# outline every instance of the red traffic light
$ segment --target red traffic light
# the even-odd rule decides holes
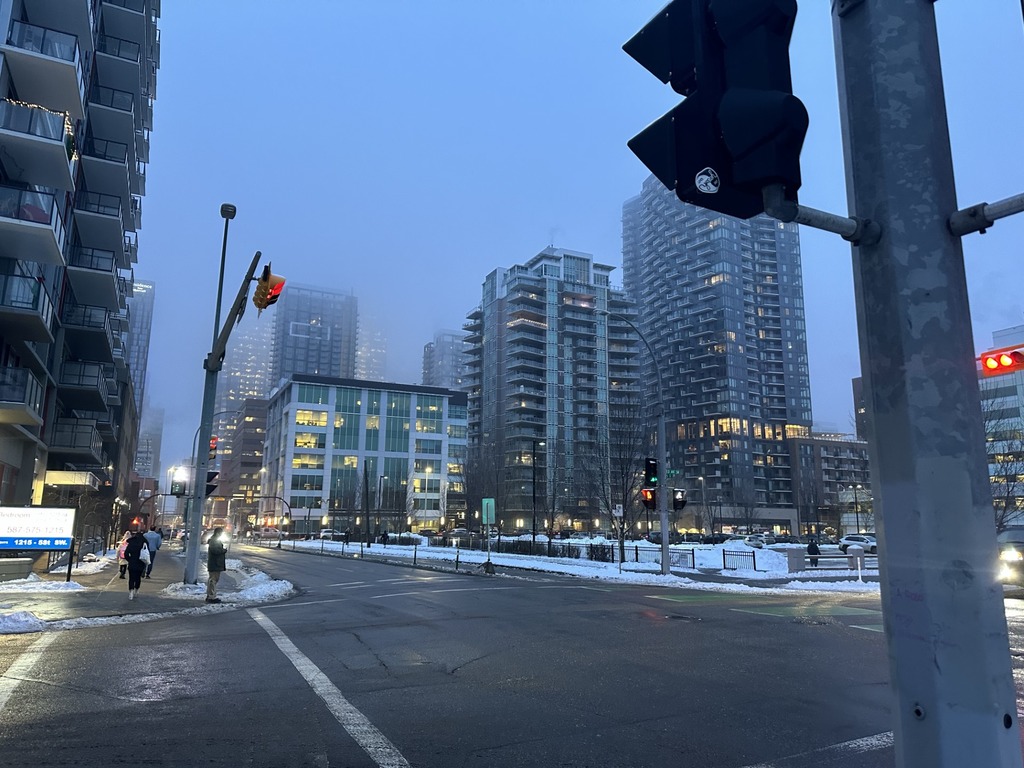
[[[268,264],[263,270],[261,275],[257,280],[257,286],[253,298],[253,303],[260,311],[277,302],[283,289],[285,282],[285,278],[271,272],[271,266]]]
[[[987,376],[999,375],[1024,369],[1024,353],[1017,349],[1012,349],[995,350],[981,355],[981,363],[982,373]]]
[[[650,509],[654,509],[656,505],[656,493],[655,489],[646,487],[640,489],[640,494],[642,502],[645,508]]]

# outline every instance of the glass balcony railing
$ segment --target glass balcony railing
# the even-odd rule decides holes
[[[13,21],[10,30],[7,41],[9,45],[25,50],[74,63],[80,61],[80,55],[77,38],[73,35],[19,21]]]
[[[67,142],[70,132],[64,115],[55,113],[41,108],[20,104],[7,100],[1,100],[0,105],[0,128],[38,137]]]
[[[52,303],[42,283],[34,277],[19,275],[1,275],[0,280],[0,306],[23,310],[32,310],[37,311],[49,329],[54,312]]]
[[[128,148],[127,144],[119,142],[87,137],[84,146],[84,154],[96,158],[126,165],[128,156]]]
[[[97,104],[129,113],[133,113],[135,100],[133,95],[129,92],[102,86],[94,86],[90,94],[90,101]]]
[[[64,223],[54,194],[47,192],[0,185],[0,218],[16,219],[29,222],[48,223],[55,233],[59,246],[63,248],[65,233]]]
[[[0,371],[0,403],[24,404],[37,414],[41,414],[44,390],[40,382],[28,369],[11,367],[2,367]]]
[[[68,266],[99,271],[106,273],[113,273],[115,257],[113,251],[82,247],[77,247],[72,249],[68,259]]]
[[[117,196],[100,193],[82,191],[76,197],[75,206],[76,210],[82,210],[94,213],[111,216],[120,216],[121,212],[121,198]]]
[[[51,450],[58,449],[81,451],[87,451],[98,457],[102,451],[102,440],[92,420],[81,419],[59,419],[55,425],[50,443]]]
[[[102,53],[133,62],[138,63],[140,55],[140,44],[107,35],[99,35],[96,48],[98,53]]]
[[[145,5],[144,0],[104,0],[106,3],[139,13],[144,13],[144,9]]]
[[[62,322],[66,325],[109,331],[109,311],[102,307],[69,304],[63,309]]]

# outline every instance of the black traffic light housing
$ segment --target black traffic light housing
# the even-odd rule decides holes
[[[656,459],[650,458],[645,458],[644,477],[644,483],[645,487],[653,488],[658,485],[658,463]]]
[[[792,93],[788,48],[796,13],[796,0],[673,0],[622,47],[635,60],[687,99],[628,142],[629,147],[665,186],[675,191],[680,200],[744,219],[764,212],[762,188],[770,184],[783,184],[784,199],[796,202],[800,181],[799,155],[808,124],[806,109]]]
[[[656,508],[656,489],[645,487],[640,490],[641,500],[645,508],[649,510],[652,510]]]
[[[205,497],[209,497],[215,490],[218,484],[217,479],[219,475],[219,472],[210,470],[207,474],[205,490]]]
[[[217,449],[219,440],[218,436],[214,435],[215,436],[211,436],[209,447],[209,452],[208,457],[210,461],[215,460],[217,455]]]
[[[673,490],[673,509],[676,511],[680,511],[684,509],[687,503],[686,494],[685,489],[675,488]]]
[[[181,480],[172,480],[170,494],[174,496],[184,496],[187,492],[187,485],[185,481]]]

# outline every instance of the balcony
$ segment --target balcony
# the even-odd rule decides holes
[[[129,92],[101,86],[94,86],[89,94],[90,108],[90,123],[94,134],[125,142],[134,141],[136,128],[135,119],[135,96]]]
[[[123,248],[125,227],[122,218],[121,197],[93,192],[80,191],[76,197],[74,205],[78,231],[85,246],[112,251]]]
[[[104,307],[67,304],[64,309],[61,319],[65,332],[65,340],[74,357],[109,363],[113,361],[113,352],[114,344],[109,312]]]
[[[102,34],[97,37],[96,46],[96,73],[104,86],[139,94],[136,104],[136,110],[142,107],[141,92],[140,45],[136,42],[119,38],[108,34]]]
[[[115,442],[119,433],[119,425],[114,422],[112,414],[107,410],[101,411],[83,411],[77,412],[77,416],[82,419],[94,420],[97,431],[105,442]]]
[[[138,241],[136,233],[133,232],[124,234],[123,249],[124,259],[123,263],[119,262],[118,266],[122,269],[129,269],[130,265],[138,263]]]
[[[119,310],[120,302],[114,252],[93,248],[77,247],[72,249],[68,259],[67,273],[78,300],[113,311]]]
[[[146,163],[137,160],[134,173],[131,174],[131,190],[132,194],[141,195],[146,195]]]
[[[11,367],[0,368],[0,423],[39,426],[43,423],[42,408],[44,390],[42,384],[28,369]]]
[[[102,14],[106,32],[119,38],[135,42],[141,45],[145,45],[147,41],[148,23],[145,0],[103,0]]]
[[[6,331],[27,341],[49,344],[54,341],[51,329],[54,310],[49,296],[43,284],[34,277],[18,275],[0,275],[0,323]]]
[[[84,119],[83,97],[85,92],[86,75],[77,36],[18,21],[13,21],[5,44],[1,47],[6,65],[10,70],[14,84],[20,99],[61,113],[66,112],[74,119]]]
[[[60,266],[64,266],[63,249],[66,235],[64,221],[56,202],[55,195],[47,192],[0,185],[0,253],[9,258]]]
[[[129,208],[131,199],[129,165],[129,144],[97,138],[90,136],[85,139],[82,150],[82,164],[88,188],[95,191],[120,197],[122,208]]]
[[[49,187],[64,189],[73,189],[76,164],[73,160],[74,136],[69,122],[65,115],[52,112],[41,107],[34,107],[7,100],[0,100],[0,144],[5,152],[24,173],[36,183]]]
[[[76,410],[101,410],[107,408],[108,386],[103,366],[98,363],[67,360],[62,365],[58,382],[60,399],[66,407]]]
[[[48,447],[50,454],[74,456],[84,459],[90,459],[96,464],[102,463],[102,439],[97,430],[94,421],[89,419],[60,418],[55,424]]]

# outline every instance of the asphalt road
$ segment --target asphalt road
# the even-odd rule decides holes
[[[302,594],[282,603],[216,614],[0,639],[0,671],[20,682],[0,689],[0,766],[128,765],[209,766],[418,766],[424,768],[552,766],[741,768],[746,766],[870,768],[892,765],[892,748],[858,750],[849,744],[890,731],[890,694],[878,598],[856,596],[734,594],[673,590],[507,571],[493,577],[445,573],[350,559],[322,558],[295,552],[238,547],[232,555],[300,587]]]

